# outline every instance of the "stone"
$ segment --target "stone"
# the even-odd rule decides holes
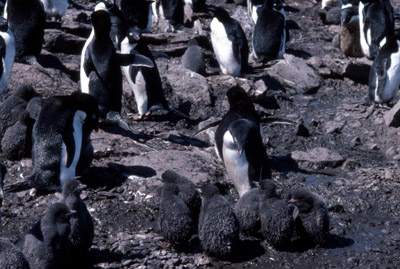
[[[274,65],[268,68],[267,69],[269,75],[280,83],[282,86],[294,89],[299,93],[311,93],[316,91],[321,85],[321,79],[317,72],[312,68],[306,64],[304,60],[289,54],[285,54],[284,59],[279,61]]]
[[[345,126],[345,122],[343,121],[329,121],[325,123],[325,131],[327,134],[336,133],[340,133],[341,129]]]
[[[326,148],[318,147],[319,148],[314,148],[306,152],[302,151],[295,151],[291,153],[291,158],[302,168],[308,168],[321,169],[329,167],[333,168],[338,166],[342,164],[345,160],[345,158],[335,151]]]
[[[46,29],[44,39],[44,48],[49,51],[55,53],[60,53],[80,55],[83,47],[86,41],[86,39],[75,35],[69,34],[60,30],[56,29]]]
[[[392,107],[389,111],[384,114],[384,120],[386,125],[392,127],[399,127],[400,125],[400,101],[398,101],[395,106]]]

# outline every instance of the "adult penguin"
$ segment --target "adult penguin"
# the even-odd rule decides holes
[[[110,17],[111,24],[110,37],[113,43],[116,50],[119,50],[122,41],[125,37],[128,27],[127,23],[121,11],[118,7],[114,0],[104,0],[95,6],[95,10],[106,10]],[[93,30],[92,30],[91,36],[95,35]]]
[[[215,141],[217,154],[223,162],[230,178],[239,194],[241,196],[251,189],[252,181],[258,181],[261,179],[270,177],[270,172],[267,166],[267,156],[265,148],[262,141],[262,128],[260,124],[260,118],[256,112],[253,104],[243,89],[239,87],[234,87],[228,90],[227,94],[229,105],[229,111],[222,119],[215,133]]]
[[[124,17],[129,28],[133,27],[137,27],[142,32],[150,32],[150,28],[152,24],[152,14],[150,5],[155,1],[153,0],[137,0],[133,1],[129,0],[121,0],[120,4],[122,13]]]
[[[110,122],[114,122],[123,129],[130,130],[129,126],[124,122],[120,114],[122,107],[122,75],[120,67],[132,64],[139,66],[150,67],[154,66],[151,60],[143,56],[135,54],[117,54],[109,35],[111,26],[110,18],[106,10],[99,10],[92,13],[91,17],[94,33],[93,37],[85,52],[82,68],[84,69],[84,73],[88,78],[88,84],[81,88],[83,91],[88,90],[91,95],[97,100],[100,112],[100,117]]]
[[[32,136],[33,141],[32,152],[32,156],[33,170],[32,175],[27,178],[28,187],[32,187],[40,190],[53,191],[60,191],[64,183],[68,180],[75,177],[77,164],[80,162],[81,152],[86,150],[88,140],[93,129],[97,129],[99,112],[97,103],[95,99],[87,94],[79,92],[75,92],[69,96],[55,96],[44,101],[41,111],[34,125]]]
[[[7,0],[5,11],[9,27],[15,38],[15,61],[18,62],[27,63],[32,65],[42,72],[49,75],[47,71],[38,63],[37,59],[40,54],[44,40],[44,32],[46,17],[42,3],[38,0]]]
[[[184,3],[186,3],[182,0],[157,0],[153,5],[153,12],[155,13],[157,18],[160,17],[168,21],[171,30],[174,31],[175,27],[184,23]]]
[[[229,13],[225,9],[218,7],[209,7],[214,17],[211,23],[211,40],[214,52],[219,63],[220,68],[223,74],[229,74],[233,76],[239,76],[247,71],[248,65],[248,56],[249,50],[247,40],[243,30],[238,21],[230,17]]]
[[[9,81],[11,74],[14,62],[15,52],[15,47],[14,36],[9,27],[8,26],[8,21],[4,18],[0,17],[0,54],[1,58],[0,71],[0,95],[4,90],[8,89]]]
[[[258,10],[263,6],[264,0],[247,0],[247,5],[248,13],[254,23],[255,24],[256,24],[258,17]]]
[[[379,48],[383,46],[386,41],[386,37],[393,32],[394,28],[394,15],[393,8],[389,0],[361,0],[359,4],[359,12],[360,34],[360,43],[364,54],[367,58],[372,59],[375,57],[378,52]]]
[[[283,54],[285,53],[286,33],[286,17],[281,0],[266,0],[259,13],[258,19],[254,29],[253,40],[254,58],[263,62],[283,58]]]
[[[179,111],[170,104],[166,99],[164,95],[161,79],[156,63],[146,43],[141,37],[140,29],[135,27],[131,28],[127,36],[123,41],[121,45],[121,53],[136,55],[138,54],[143,55],[152,61],[153,67],[151,68],[145,68],[133,65],[125,66],[122,69],[134,94],[138,110],[138,114],[133,117],[137,121],[149,116],[154,110],[165,109],[183,118],[189,119],[188,116]]]

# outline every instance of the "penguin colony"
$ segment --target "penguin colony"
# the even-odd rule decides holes
[[[3,16],[0,20],[0,93],[6,93],[0,105],[0,124],[1,152],[9,161],[32,157],[32,172],[19,187],[35,189],[40,192],[62,192],[62,199],[48,207],[44,215],[26,234],[22,250],[8,242],[0,241],[0,267],[33,268],[65,268],[75,259],[85,258],[94,240],[94,222],[80,194],[84,186],[74,178],[91,165],[94,150],[90,138],[92,132],[98,129],[99,121],[112,123],[128,131],[130,127],[123,118],[122,69],[136,100],[138,115],[133,117],[136,121],[146,119],[156,109],[168,110],[183,118],[189,118],[170,104],[164,96],[161,79],[155,59],[141,33],[151,31],[152,18],[165,19],[173,32],[183,26],[184,3],[195,11],[208,12],[212,18],[209,38],[221,73],[233,76],[244,76],[252,71],[250,58],[256,62],[266,63],[284,57],[287,40],[286,16],[282,0],[247,1],[248,15],[254,23],[253,40],[248,40],[240,24],[222,7],[208,5],[203,1],[157,0],[121,1],[120,6],[111,1],[99,1],[91,14],[92,30],[82,50],[80,74],[81,89],[69,95],[44,98],[31,86],[24,84],[7,96],[8,86],[14,61],[31,64],[43,72],[47,72],[38,62],[42,47],[46,16],[60,21],[67,10],[68,1],[60,0],[7,0]],[[157,221],[157,229],[170,244],[177,249],[194,247],[198,238],[203,252],[224,259],[233,257],[240,247],[241,236],[254,236],[266,241],[268,245],[278,250],[289,249],[294,241],[299,239],[317,246],[328,244],[330,220],[326,203],[322,197],[305,189],[290,190],[290,199],[281,198],[271,177],[260,118],[251,99],[241,87],[233,87],[227,91],[229,109],[219,122],[215,134],[216,154],[225,168],[229,179],[240,197],[234,208],[213,184],[197,186],[189,179],[170,170],[162,174],[163,184]],[[340,47],[346,56],[371,58],[373,62],[369,76],[369,91],[365,104],[380,103],[393,105],[397,102],[400,79],[400,36],[394,28],[393,9],[389,0],[322,1],[322,8],[341,7]],[[184,67],[203,76],[209,73],[200,44],[194,38],[190,42],[181,62]],[[3,184],[6,168],[0,163],[0,200],[4,200]],[[246,1],[234,1],[244,6]]]

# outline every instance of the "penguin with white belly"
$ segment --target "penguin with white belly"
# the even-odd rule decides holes
[[[374,58],[378,52],[379,48],[383,46],[386,42],[386,38],[394,29],[394,15],[393,8],[389,0],[361,0],[359,4],[359,12],[360,34],[360,41],[361,47],[365,56],[370,59]]]
[[[0,69],[0,95],[4,90],[8,89],[9,82],[14,62],[15,53],[15,49],[14,36],[8,26],[8,21],[4,18],[0,17],[0,54],[1,58]]]
[[[144,40],[141,39],[140,30],[137,28],[131,28],[127,36],[121,44],[121,52],[125,54],[139,54],[148,58],[152,61],[153,67],[151,68],[141,68],[143,67],[133,65],[123,66],[123,71],[134,94],[138,111],[138,115],[133,116],[133,120],[141,120],[146,117],[150,116],[151,113],[156,110],[165,109],[183,118],[189,119],[189,117],[176,109],[166,99],[164,95],[161,79],[157,66],[152,54]]]
[[[33,170],[32,175],[27,178],[27,182],[29,186],[40,190],[53,191],[61,191],[63,184],[68,180],[75,177],[76,167],[80,159],[81,151],[88,147],[85,143],[93,130],[98,128],[99,111],[96,100],[91,96],[87,94],[79,92],[75,92],[69,96],[58,96],[52,97],[44,101],[41,111],[34,125],[32,135],[33,146],[32,147],[32,154]]]
[[[211,31],[211,40],[214,52],[218,61],[222,73],[234,76],[239,76],[247,72],[248,66],[248,59],[249,49],[246,37],[243,30],[238,21],[230,17],[229,13],[225,9],[218,7],[210,6],[209,8],[213,14],[214,17],[210,25]]]
[[[370,105],[374,103],[385,103],[392,107],[398,100],[398,93],[400,82],[400,36],[397,32],[388,36],[385,44],[379,51],[372,65],[369,76],[369,96],[367,97],[366,104]]]
[[[109,122],[115,123],[125,130],[129,130],[129,126],[124,122],[120,114],[122,107],[122,75],[120,66],[133,65],[152,68],[154,65],[151,59],[137,54],[117,54],[109,35],[111,26],[110,18],[106,10],[96,10],[91,16],[93,26],[94,34],[91,41],[86,48],[84,57],[81,68],[85,76],[81,79],[81,83],[86,83],[89,85],[82,85],[82,92],[86,91],[96,99],[99,106],[100,118],[104,119]]]
[[[260,118],[256,112],[250,99],[242,88],[238,87],[234,87],[227,91],[228,102],[230,106],[228,112],[221,121],[215,133],[215,141],[217,154],[223,162],[230,178],[239,194],[241,196],[251,189],[252,181],[258,181],[261,179],[270,177],[270,172],[267,164],[268,160],[266,151],[262,141],[262,128],[260,124]]]

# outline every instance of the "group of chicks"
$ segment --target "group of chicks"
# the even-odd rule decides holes
[[[209,183],[201,187],[201,196],[194,183],[187,178],[180,175],[168,169],[162,176],[164,184],[162,188],[159,212],[157,223],[161,233],[167,241],[177,249],[188,247],[197,233],[202,250],[209,255],[221,258],[232,258],[240,246],[240,235],[265,239],[268,245],[278,250],[284,250],[289,248],[292,240],[296,237],[305,242],[310,242],[314,245],[326,245],[329,232],[330,219],[327,206],[324,200],[318,195],[304,189],[298,189],[289,194],[288,202],[277,194],[275,183],[271,180],[263,180],[258,183],[258,187],[253,188],[244,194],[237,202],[234,209],[215,185]]]
[[[92,218],[84,202],[80,197],[81,191],[86,187],[76,179],[71,179],[63,186],[62,199],[48,207],[45,214],[32,227],[25,235],[22,251],[12,244],[2,239],[0,241],[0,268],[16,268],[20,269],[33,268],[41,269],[48,268],[67,268],[77,262],[82,264],[82,258],[84,258],[92,244],[94,236],[94,227]],[[6,173],[6,168],[0,163],[0,202],[3,202],[3,180]]]

